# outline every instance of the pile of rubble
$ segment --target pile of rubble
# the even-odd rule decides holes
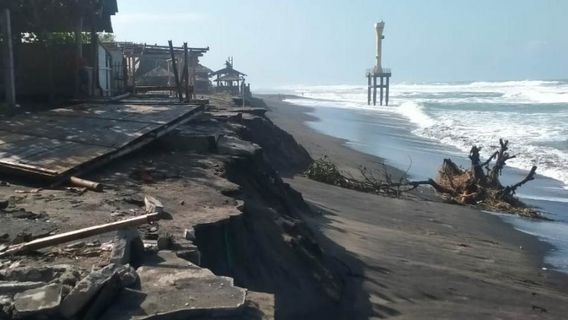
[[[77,265],[65,264],[38,266],[23,266],[17,255],[7,255],[8,251],[19,245],[4,246],[0,268],[0,319],[127,319],[186,318],[192,316],[233,316],[238,318],[245,306],[246,290],[235,286],[231,278],[217,276],[207,269],[198,266],[200,258],[199,252],[192,242],[194,234],[192,230],[186,230],[184,237],[177,239],[166,233],[154,233],[151,225],[144,225],[144,233],[134,228],[118,230],[112,242],[80,241],[59,248],[57,252],[80,259],[84,256],[98,255],[106,261],[100,266],[93,266],[92,270],[81,269]],[[63,238],[64,234],[50,237]],[[71,233],[81,234],[82,229]],[[36,243],[47,238],[39,238]]]

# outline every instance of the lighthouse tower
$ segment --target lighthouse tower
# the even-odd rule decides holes
[[[376,62],[374,67],[368,70],[366,75],[368,79],[368,105],[371,105],[371,97],[373,105],[376,105],[377,87],[379,90],[379,104],[383,106],[383,100],[388,107],[389,101],[390,81],[391,73],[390,69],[383,68],[382,63],[382,42],[384,38],[384,31],[385,23],[381,21],[375,24],[376,38]],[[379,80],[379,84],[377,84],[377,77]]]

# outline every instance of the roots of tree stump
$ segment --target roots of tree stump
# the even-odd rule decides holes
[[[524,216],[536,218],[542,218],[536,211],[529,208],[515,197],[516,190],[529,181],[534,180],[537,167],[533,166],[526,177],[522,181],[510,186],[503,186],[499,180],[500,176],[507,160],[517,157],[508,153],[508,140],[499,139],[499,149],[492,154],[488,159],[482,162],[480,156],[481,147],[473,146],[470,151],[469,156],[472,166],[468,169],[459,168],[451,159],[445,159],[439,171],[436,182],[446,190],[445,196],[454,201],[461,204],[472,204],[479,205],[491,210],[496,210],[514,213]]]

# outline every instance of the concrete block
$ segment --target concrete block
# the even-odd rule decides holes
[[[61,304],[62,288],[61,284],[54,283],[49,285],[29,290],[16,294],[14,298],[14,312],[21,318],[30,317],[41,313],[45,315],[56,313]]]
[[[85,308],[97,294],[106,283],[111,280],[117,269],[117,265],[111,264],[97,271],[92,272],[76,284],[76,285],[66,297],[61,304],[61,314],[68,318],[72,318]]]
[[[130,264],[137,267],[143,263],[144,255],[144,243],[143,243],[139,233],[136,229],[119,230],[113,241],[113,247],[110,260],[113,264],[123,265]]]

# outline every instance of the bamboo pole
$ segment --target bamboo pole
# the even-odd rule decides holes
[[[6,250],[0,254],[0,257],[15,254],[26,251],[36,250],[68,242],[77,240],[112,231],[133,227],[154,221],[158,219],[159,213],[152,213],[133,218],[101,225],[93,226],[81,229],[63,233],[38,239],[28,242],[11,246]]]

